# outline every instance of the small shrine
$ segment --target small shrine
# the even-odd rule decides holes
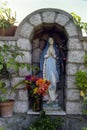
[[[9,83],[12,87],[13,86],[17,83],[22,80],[28,75],[34,75],[37,77],[41,77],[51,81],[51,84],[47,95],[45,95],[42,101],[43,105],[43,109],[45,110],[47,115],[55,116],[62,116],[66,117],[65,126],[64,126],[66,130],[71,130],[76,129],[78,124],[78,129],[83,126],[84,122],[83,121],[80,123],[81,120],[77,121],[77,124],[73,125],[73,120],[74,122],[79,119],[75,118],[72,117],[78,117],[78,118],[83,115],[82,112],[83,103],[82,102],[79,91],[75,84],[75,75],[78,70],[85,70],[86,72],[86,68],[84,65],[84,56],[87,51],[87,38],[82,36],[82,33],[79,27],[74,24],[73,18],[70,14],[62,10],[50,8],[37,10],[36,11],[30,14],[21,22],[17,28],[15,35],[16,36],[10,37],[4,37],[0,36],[0,44],[16,45],[21,48],[20,49],[19,51],[23,52],[24,55],[22,60],[19,56],[17,60],[21,63],[25,63],[28,64],[33,65],[39,68],[39,70],[32,70],[31,68],[29,72],[26,67],[22,69],[20,68],[10,81],[6,79],[7,86],[9,90]],[[14,110],[13,109],[14,115],[14,116],[10,118],[10,122],[7,118],[2,121],[2,117],[1,119],[0,117],[1,125],[5,124],[10,124],[8,125],[10,129],[11,130],[19,129],[19,124],[21,124],[20,129],[24,128],[24,121],[26,127],[31,121],[32,117],[39,114],[39,112],[35,112],[31,110],[30,106],[30,102],[28,90],[24,90],[24,85],[20,85],[16,91],[12,96],[13,99],[15,99]],[[9,125],[15,123],[16,125],[11,126]],[[67,117],[68,114],[71,117]],[[19,123],[17,124],[17,120]]]

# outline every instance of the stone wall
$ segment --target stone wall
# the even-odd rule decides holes
[[[28,130],[28,128],[32,122],[33,120],[37,118],[38,117],[34,115],[20,114],[14,114],[12,117],[8,118],[0,118],[0,128],[6,128],[6,130]],[[61,130],[82,130],[83,127],[87,127],[87,118],[83,116],[77,116],[73,115],[75,116],[69,115],[65,116],[61,116],[64,120],[63,126],[62,126]]]
[[[35,12],[26,17],[19,26],[16,32],[17,39],[18,37],[17,43],[21,41],[22,41],[23,44],[24,38],[27,42],[28,40],[30,45],[30,43],[32,38],[34,34],[33,35],[34,30],[36,27],[37,25],[38,27],[42,24],[46,23],[50,24],[51,23],[55,23],[59,25],[61,28],[61,25],[64,29],[64,33],[65,31],[68,39],[67,47],[68,51],[67,61],[66,70],[66,99],[65,106],[67,115],[68,114],[81,114],[82,107],[81,98],[80,100],[79,89],[78,91],[74,83],[75,75],[75,74],[80,68],[85,69],[84,66],[84,60],[83,58],[85,54],[86,45],[86,41],[82,42],[81,37],[82,39],[81,32],[81,31],[73,22],[72,16],[67,13],[63,11],[54,9],[43,9]],[[73,84],[71,87],[71,83]],[[37,52],[40,53],[40,51]],[[35,52],[35,54],[34,57],[36,54]],[[32,43],[31,44],[32,46]]]
[[[41,51],[36,49],[35,55],[33,51],[32,50],[32,40],[33,34],[35,27],[45,23],[49,24],[50,23],[55,23],[64,28],[64,32],[66,33],[68,39],[67,46],[67,51],[68,53],[67,58],[66,73],[66,77],[65,96],[65,109],[66,115],[81,115],[82,113],[82,102],[80,96],[79,91],[76,87],[74,83],[75,79],[75,74],[78,70],[82,70],[87,71],[87,70],[84,65],[84,58],[83,58],[87,50],[87,39],[82,38],[81,31],[73,22],[72,16],[62,10],[54,9],[44,9],[36,11],[25,18],[21,23],[17,29],[16,33],[14,37],[0,37],[0,44],[4,44],[4,42],[7,44],[15,44],[20,47],[20,50],[18,51],[22,51],[24,53],[24,57],[23,60],[19,57],[18,61],[22,62],[20,63],[24,63],[31,64],[32,62],[32,53],[34,56],[34,58],[37,62],[39,56],[40,56]],[[27,91],[25,91],[23,90],[23,86],[19,86],[19,87],[16,92],[15,91],[11,98],[15,99],[14,112],[15,113],[17,114],[18,112],[18,116],[16,117],[10,118],[13,123],[15,118],[15,121],[20,120],[20,121],[23,119],[27,120],[30,122],[30,116],[26,115],[25,113],[28,111],[29,107],[28,95]],[[26,75],[31,74],[31,71],[28,72],[26,68],[22,69],[19,69],[19,70],[16,76],[15,74],[11,81],[6,80],[7,86],[8,88],[9,86],[10,82],[11,83],[11,87],[15,85],[15,84],[26,76]],[[0,122],[3,126],[3,122],[7,122],[7,119],[0,119]],[[22,118],[19,115],[19,113],[24,113],[24,117]],[[70,127],[66,129],[68,130],[69,129],[71,130]],[[12,129],[12,127],[11,130],[17,130],[15,129],[17,128]],[[20,122],[17,127],[18,128],[20,124]],[[23,120],[23,124],[24,123],[26,122]],[[37,43],[35,42],[36,43],[35,46],[37,46]],[[37,53],[38,55],[37,57],[36,55]],[[10,130],[10,128],[8,126],[9,130]],[[22,130],[22,128],[19,129]]]

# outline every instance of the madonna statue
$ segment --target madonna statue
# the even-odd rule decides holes
[[[59,81],[60,70],[59,63],[60,65],[59,56],[59,51],[57,47],[56,48],[56,43],[54,41],[52,37],[51,36],[48,40],[47,44],[45,48],[42,53],[40,62],[40,66],[41,74],[43,78],[50,81],[51,83],[47,92],[47,96],[46,94],[43,98],[43,107],[48,107],[46,106],[54,107],[58,107],[58,101],[57,86],[58,88],[57,84]]]

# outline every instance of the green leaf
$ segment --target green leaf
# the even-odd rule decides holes
[[[0,68],[1,71],[3,69],[3,65],[1,63]]]
[[[11,63],[7,63],[7,65],[6,63],[7,69],[11,68],[12,64]]]
[[[19,67],[17,66],[19,65],[15,64],[11,66],[13,67],[12,68],[17,72]]]

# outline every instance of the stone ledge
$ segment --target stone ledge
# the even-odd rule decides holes
[[[57,115],[61,116],[62,115],[66,115],[66,112],[62,110],[58,110],[60,111],[46,111],[46,115]],[[39,112],[35,112],[30,109],[29,109],[27,113],[27,114],[32,115],[39,115],[41,113]]]

